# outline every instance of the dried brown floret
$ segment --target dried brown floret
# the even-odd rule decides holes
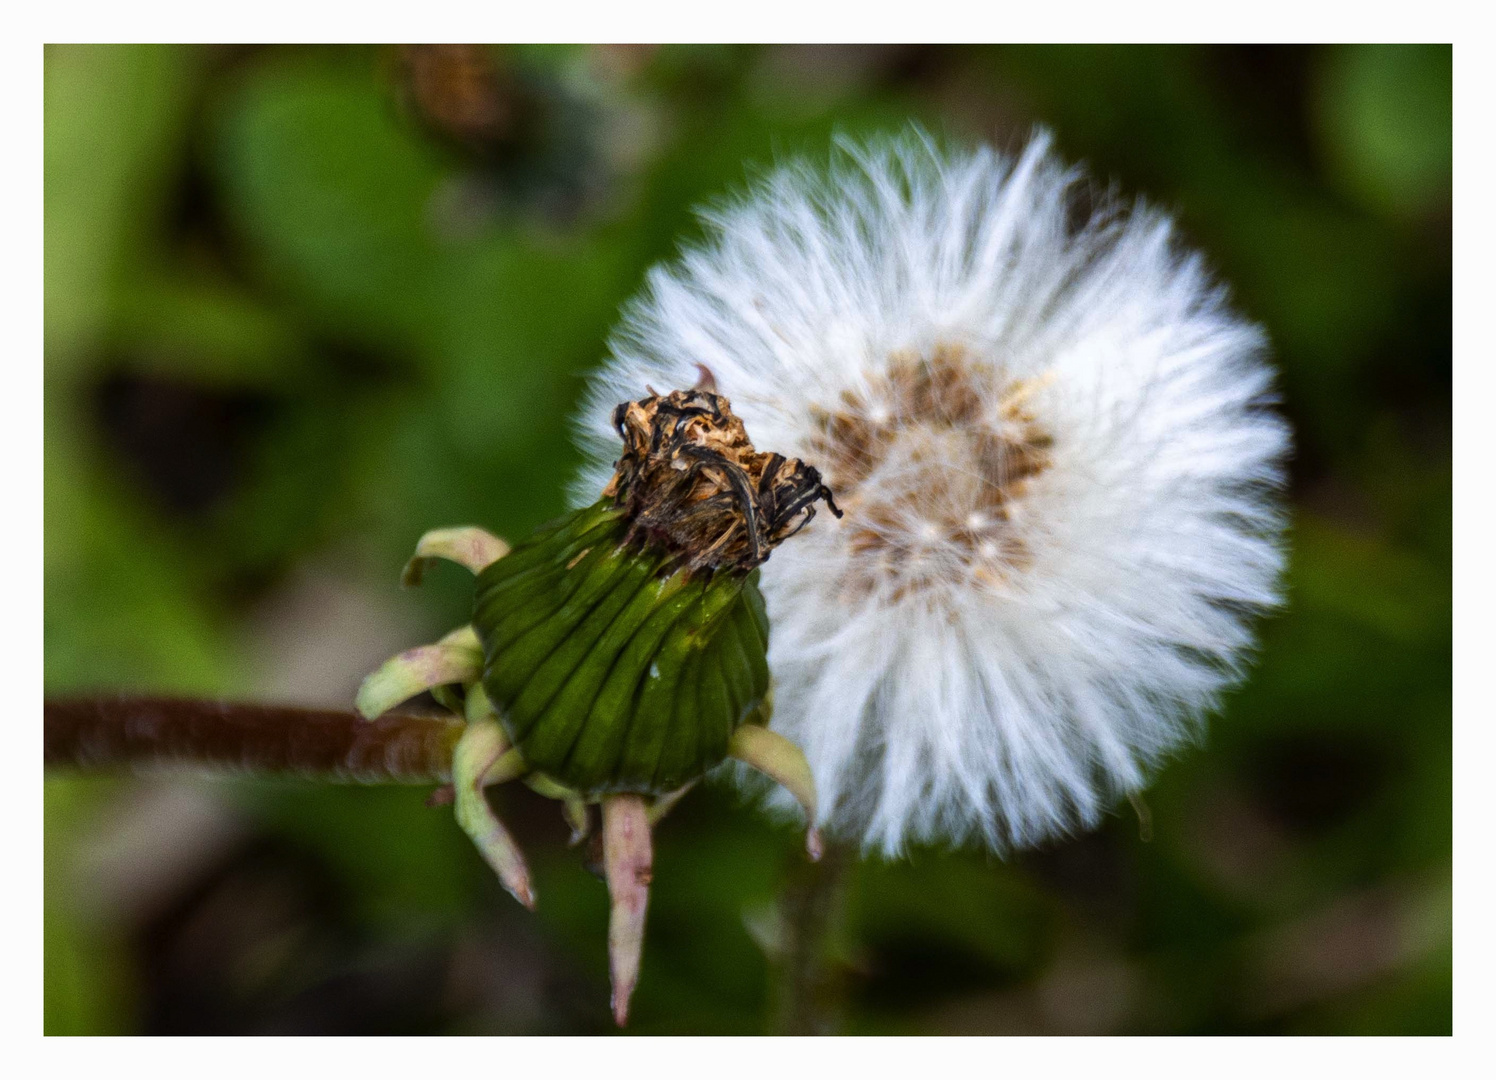
[[[680,555],[687,569],[720,568],[752,569],[767,559],[773,548],[794,534],[814,517],[815,503],[823,498],[836,517],[842,516],[818,471],[797,459],[756,451],[726,397],[701,389],[645,397],[616,407],[612,420],[625,444],[613,477],[603,494],[628,511],[631,522],[628,540],[661,544]]]

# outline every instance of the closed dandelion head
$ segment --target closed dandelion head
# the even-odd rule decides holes
[[[415,586],[434,560],[454,561],[476,575],[472,622],[434,643],[397,654],[363,681],[356,705],[371,720],[425,690],[463,719],[442,796],[510,894],[529,908],[536,903],[526,859],[486,799],[486,788],[518,779],[560,803],[576,844],[589,837],[596,805],[602,818],[590,861],[606,880],[612,903],[608,934],[615,1020],[622,1026],[639,976],[653,859],[651,829],[706,773],[731,757],[785,786],[808,818],[807,855],[820,858],[815,791],[804,755],[792,742],[762,726],[769,712],[768,623],[757,575],[774,549],[803,529],[823,500],[833,514],[841,514],[815,468],[781,454],[757,451],[727,398],[711,391],[709,377],[696,387],[620,402],[609,414],[621,446],[611,477],[595,502],[541,527],[514,547],[477,526],[437,529],[423,535],[403,577]]]
[[[594,380],[582,434],[594,461],[578,488],[594,494],[612,473],[618,447],[611,412],[647,385],[691,386],[704,366],[757,440],[818,468],[845,516],[820,515],[760,571],[770,620],[775,729],[803,748],[815,778],[822,825],[890,855],[912,843],[980,841],[1002,851],[1092,825],[1120,796],[1143,788],[1152,766],[1199,731],[1199,722],[1243,669],[1254,613],[1275,603],[1282,564],[1280,489],[1288,429],[1270,408],[1272,376],[1260,331],[1236,316],[1198,257],[1180,249],[1162,212],[1106,202],[1083,211],[1090,187],[1054,157],[1042,133],[1015,159],[988,149],[948,151],[913,133],[872,144],[842,144],[828,166],[789,163],[706,216],[708,239],[650,274],[647,291],[627,310],[608,364]]]

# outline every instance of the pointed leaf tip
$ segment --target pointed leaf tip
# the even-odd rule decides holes
[[[462,565],[476,575],[492,563],[508,554],[509,544],[480,527],[469,526],[433,530],[424,534],[418,542],[415,553],[406,565],[402,574],[402,582],[407,588],[419,585],[431,563],[441,558]]]
[[[587,803],[579,797],[569,796],[562,800],[563,815],[571,830],[567,847],[576,847],[589,837],[590,831],[590,818]]]
[[[734,734],[729,745],[729,755],[755,768],[785,787],[800,803],[807,819],[806,847],[811,861],[818,861],[823,853],[822,839],[816,827],[817,801],[813,777],[803,753],[797,745],[779,734],[759,725],[743,724]]]
[[[484,859],[496,873],[505,889],[526,908],[534,911],[535,899],[526,862],[520,849],[490,806],[484,793],[484,786],[511,771],[507,764],[518,759],[517,751],[509,748],[508,739],[496,720],[485,720],[469,724],[459,741],[453,755],[453,785],[455,797],[455,813],[459,824],[474,842]]]
[[[652,847],[647,806],[642,796],[627,794],[605,796],[602,801],[604,869],[611,900],[609,931],[610,969],[614,1018],[619,1027],[626,1026],[630,1000],[639,976],[652,867]]]
[[[483,656],[477,637],[470,625],[453,632],[436,643],[407,650],[390,659],[363,680],[356,698],[356,709],[367,719],[372,720],[399,704],[426,690],[443,685],[474,682],[481,676]]]

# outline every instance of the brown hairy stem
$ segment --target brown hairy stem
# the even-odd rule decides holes
[[[372,784],[440,784],[450,780],[453,750],[464,726],[459,718],[434,715],[389,714],[368,722],[353,712],[175,698],[119,695],[46,701],[44,709],[45,764],[49,768],[103,769],[146,766],[199,768],[206,770],[294,776],[328,782]]]

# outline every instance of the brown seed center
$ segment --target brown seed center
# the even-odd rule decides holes
[[[809,444],[806,457],[820,466],[844,509],[856,572],[852,587],[885,591],[895,599],[940,583],[995,585],[1031,559],[1020,525],[1023,499],[1033,481],[1050,466],[1053,441],[1029,409],[1030,399],[1048,380],[1012,378],[959,347],[945,345],[924,356],[898,355],[884,374],[859,391],[843,393],[838,408],[818,411],[819,434]]]

